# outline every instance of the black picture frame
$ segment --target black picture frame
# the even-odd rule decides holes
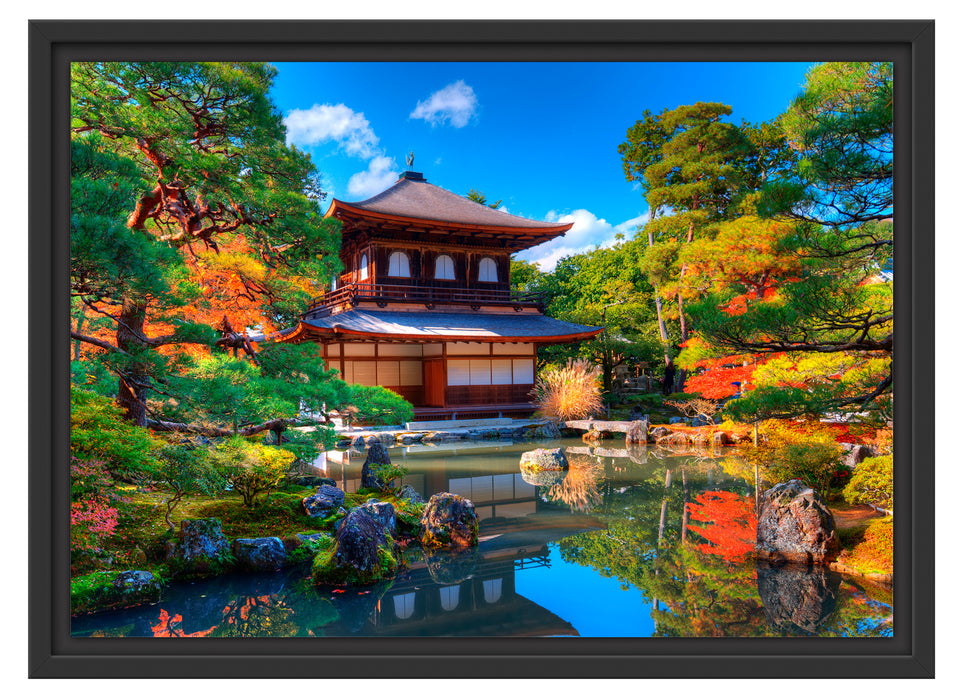
[[[34,678],[211,677],[473,677],[787,677],[930,677],[934,676],[934,270],[918,264],[934,260],[934,22],[921,21],[562,21],[195,21],[35,21],[29,23],[29,388],[29,675]],[[895,635],[887,639],[343,639],[72,639],[69,629],[69,444],[69,309],[67,292],[69,245],[69,62],[90,60],[639,61],[893,60],[895,67],[895,342],[896,424]]]

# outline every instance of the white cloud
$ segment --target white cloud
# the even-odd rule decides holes
[[[369,197],[379,193],[392,185],[399,177],[399,173],[396,169],[396,164],[393,158],[382,156],[375,156],[370,160],[367,170],[351,175],[347,185],[347,190],[350,195],[358,197]]]
[[[475,93],[463,80],[459,80],[430,95],[425,101],[419,101],[409,118],[424,119],[432,125],[443,124],[448,121],[455,127],[459,128],[464,127],[475,114],[478,103]]]
[[[355,112],[344,104],[315,104],[310,109],[304,110],[295,109],[290,111],[284,119],[287,129],[287,142],[303,146],[313,146],[329,141],[335,141],[349,154],[369,159],[379,154],[378,146],[379,140],[370,126],[369,122],[362,113]]]
[[[623,234],[628,238],[634,233],[638,225],[648,220],[648,214],[643,214],[616,225],[611,224],[585,209],[576,209],[571,214],[559,215],[554,211],[550,211],[545,218],[546,222],[565,223],[573,222],[573,226],[565,235],[534,247],[521,253],[518,257],[529,262],[539,263],[542,271],[552,271],[560,259],[566,256],[582,253],[593,249],[597,246],[608,247],[615,243],[617,234]]]

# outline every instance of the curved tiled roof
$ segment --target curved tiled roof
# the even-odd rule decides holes
[[[560,224],[542,222],[517,216],[488,207],[429,183],[424,178],[404,177],[388,189],[368,199],[358,202],[345,202],[334,199],[326,216],[334,215],[338,212],[356,210],[377,215],[446,222],[470,226],[503,228],[548,230],[563,233],[571,227],[570,223]]]
[[[375,336],[387,339],[391,337],[414,340],[430,340],[453,339],[491,341],[519,339],[537,341],[569,342],[594,336],[603,328],[574,324],[536,314],[518,314],[421,312],[355,309],[322,318],[301,321],[304,326],[320,331],[361,336]]]

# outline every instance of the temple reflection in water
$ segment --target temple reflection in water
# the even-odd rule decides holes
[[[370,619],[376,634],[408,636],[435,635],[571,636],[579,634],[567,621],[516,593],[516,571],[550,566],[548,544],[573,534],[605,526],[598,519],[561,510],[538,494],[536,486],[526,482],[517,470],[520,455],[531,447],[506,441],[457,442],[439,447],[414,445],[392,448],[390,459],[411,469],[401,483],[412,487],[426,499],[433,493],[447,491],[465,496],[473,502],[480,525],[480,544],[477,550],[453,554],[442,552],[409,561]],[[359,488],[364,453],[353,450],[327,453],[320,472],[334,479],[343,491],[352,492]],[[485,453],[482,462],[470,462],[462,458],[475,450]],[[418,470],[416,462],[429,460],[429,469]]]

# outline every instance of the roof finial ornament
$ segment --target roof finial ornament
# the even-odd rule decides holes
[[[414,154],[411,150],[406,156],[406,162],[408,169],[412,169],[413,164],[414,160]]]

